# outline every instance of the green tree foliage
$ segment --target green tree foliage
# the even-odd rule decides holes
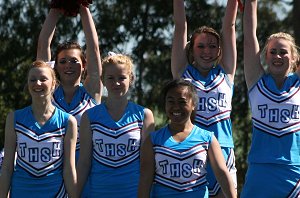
[[[132,94],[133,100],[154,110],[159,127],[164,124],[165,119],[161,102],[160,94],[164,81],[171,79],[170,60],[173,30],[172,9],[172,0],[166,1],[136,0],[95,0],[91,7],[99,36],[101,54],[103,58],[109,50],[119,53],[127,53],[133,58],[136,68],[136,79]],[[9,111],[21,108],[29,104],[29,99],[23,90],[26,80],[27,66],[35,60],[38,35],[48,10],[48,1],[25,0],[21,1],[11,0],[1,0],[0,5],[0,76],[1,81],[0,110],[0,149],[3,145],[5,117]],[[246,161],[251,140],[251,117],[249,110],[246,85],[244,81],[243,64],[243,56],[242,13],[239,12],[236,25],[237,33],[238,66],[235,79],[235,87],[232,105],[233,107],[232,118],[238,176],[239,190],[242,186],[247,166]],[[300,40],[300,25],[299,14],[296,10],[299,6],[299,0],[260,0],[259,5],[257,34],[262,48],[266,39],[270,34],[280,31],[288,32],[295,35],[298,45]],[[224,5],[220,5],[221,1],[217,0],[210,1],[186,0],[187,19],[189,35],[196,28],[203,25],[211,26],[220,32],[224,10]],[[79,17],[68,18],[63,16],[58,23],[57,28],[52,44],[53,52],[59,42],[66,40],[77,40],[84,45],[84,39]],[[294,11],[287,12],[285,5],[294,6]],[[282,17],[279,13],[287,14]]]

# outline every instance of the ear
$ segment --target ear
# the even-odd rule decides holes
[[[133,85],[135,78],[133,74],[131,72],[130,77],[130,86]]]

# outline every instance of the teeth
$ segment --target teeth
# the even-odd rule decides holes
[[[180,113],[173,113],[174,116],[180,116],[182,114]]]
[[[202,57],[202,59],[206,60],[210,60],[212,58],[210,57]]]

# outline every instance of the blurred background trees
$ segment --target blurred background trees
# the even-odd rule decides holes
[[[154,110],[158,128],[164,124],[166,119],[160,104],[160,91],[165,80],[171,79],[170,60],[173,27],[172,14],[172,0],[164,1],[138,0],[94,0],[94,4],[90,6],[96,25],[99,36],[101,54],[102,58],[110,51],[129,54],[133,59],[136,67],[136,80],[131,99]],[[49,10],[48,1],[25,0],[21,1],[13,0],[0,0],[0,92],[0,148],[3,148],[4,138],[5,119],[8,112],[26,106],[30,102],[27,95],[23,91],[26,80],[27,67],[35,60],[38,35],[44,20]],[[235,85],[232,118],[236,157],[236,164],[238,171],[238,178],[239,190],[242,186],[247,166],[246,161],[249,147],[251,143],[251,125],[248,104],[247,91],[244,80],[243,68],[242,13],[239,11],[236,25],[237,33],[238,67],[235,79]],[[280,31],[291,33],[296,39],[298,46],[300,45],[300,12],[295,10],[300,8],[300,0],[260,0],[259,5],[257,34],[261,46],[270,34]],[[211,26],[220,31],[226,0],[208,0],[204,1],[194,0],[186,0],[186,7],[189,33],[198,26],[205,25]],[[84,46],[85,42],[79,17],[67,18],[61,16],[52,44],[53,52],[59,42],[66,40],[77,40]]]

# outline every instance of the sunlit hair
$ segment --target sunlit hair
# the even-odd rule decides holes
[[[45,68],[49,70],[52,78],[53,80],[53,84],[56,86],[58,83],[58,79],[57,81],[56,75],[54,70],[51,66],[51,65],[43,61],[39,60],[34,62],[33,62],[31,66],[29,68],[27,74],[27,80],[28,82],[29,76],[29,72],[30,74],[31,69],[36,68]],[[26,92],[28,92],[28,83],[27,81],[24,88],[25,93]]]
[[[193,64],[194,60],[193,53],[193,45],[194,47],[196,37],[202,33],[211,35],[215,37],[217,41],[217,44],[220,49],[220,54],[218,58],[217,56],[216,62],[217,64],[220,60],[222,52],[221,45],[221,40],[220,36],[216,31],[216,30],[210,27],[206,26],[202,26],[198,28],[192,33],[192,34],[190,39],[186,47],[186,54],[188,61],[189,64]]]
[[[106,71],[107,67],[109,67],[112,65],[124,65],[129,75],[130,80],[130,84],[132,84],[134,79],[134,67],[132,59],[128,56],[123,54],[112,54],[114,55],[109,55],[105,57],[102,61],[102,67],[103,71],[102,75],[102,79],[104,82],[104,78]]]
[[[266,58],[268,49],[270,41],[274,39],[283,39],[289,42],[290,46],[291,54],[294,60],[290,66],[290,71],[291,71],[295,70],[297,62],[296,60],[298,59],[299,55],[299,50],[298,52],[299,47],[297,47],[295,40],[290,34],[282,32],[277,32],[279,33],[275,33],[269,36],[266,42],[261,54],[263,63],[264,65]]]
[[[188,96],[192,101],[192,102],[195,107],[194,111],[192,112],[191,119],[193,123],[195,118],[198,104],[198,97],[197,92],[194,86],[190,81],[183,79],[173,79],[175,80],[168,81],[165,85],[162,90],[162,98],[163,106],[165,106],[166,102],[166,97],[169,91],[172,89],[180,87],[185,87],[188,89],[187,94],[188,92]]]
[[[62,43],[58,45],[55,53],[55,62],[57,65],[58,61],[58,57],[59,53],[65,50],[76,49],[77,49],[81,52],[80,57],[83,64],[84,65],[85,65],[87,61],[86,62],[86,57],[84,52],[79,44],[75,41],[68,41],[63,43]]]

